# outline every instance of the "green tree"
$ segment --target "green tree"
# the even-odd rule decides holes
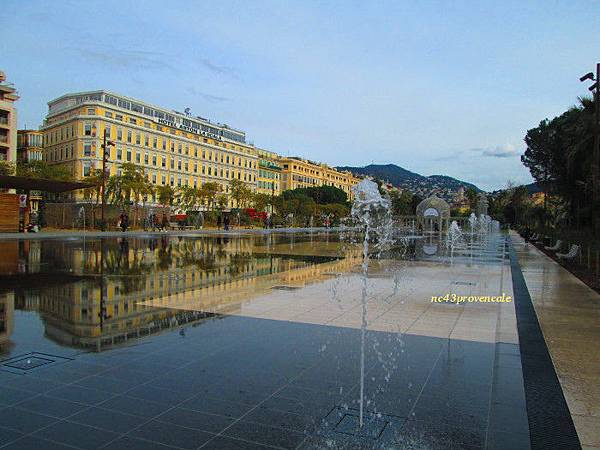
[[[156,191],[157,195],[157,199],[160,205],[161,205],[165,208],[172,206],[174,201],[175,195],[174,190],[168,185],[157,186]]]
[[[217,195],[223,190],[220,184],[216,182],[207,182],[202,185],[200,189],[200,197],[202,200],[202,202],[207,208],[209,210],[213,208],[217,200]]]
[[[230,193],[231,197],[235,202],[236,208],[245,208],[252,200],[252,192],[246,183],[236,179],[232,179],[230,182]]]
[[[473,212],[475,212],[477,207],[478,199],[478,192],[473,188],[471,187],[465,190],[465,197],[467,198],[470,209]]]
[[[193,187],[189,186],[182,186],[177,189],[176,195],[176,200],[177,204],[182,210],[186,212],[196,210],[200,202],[200,194],[199,190]]]
[[[50,179],[64,181],[69,181],[73,179],[73,176],[67,166],[60,164],[49,164],[45,161],[33,160],[35,161],[18,162],[16,169],[16,174],[19,176],[34,178]]]
[[[9,176],[14,175],[15,171],[15,168],[13,163],[9,161],[4,160],[0,160],[0,176]]]
[[[271,196],[263,193],[255,193],[253,196],[253,202],[254,208],[258,211],[266,211],[268,206],[272,204]]]

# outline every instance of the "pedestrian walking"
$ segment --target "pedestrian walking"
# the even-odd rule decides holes
[[[122,230],[122,232],[126,232],[129,225],[129,220],[128,215],[124,212],[122,212],[119,218],[120,224],[120,226]]]

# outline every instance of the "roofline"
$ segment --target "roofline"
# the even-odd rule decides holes
[[[237,132],[246,135],[246,132],[240,129],[235,128],[227,124],[216,122],[212,122],[208,119],[195,117],[189,117],[176,111],[175,110],[160,106],[135,98],[131,97],[109,90],[102,89],[100,90],[96,90],[66,93],[59,97],[51,100],[47,102],[48,108],[53,104],[70,97],[82,95],[99,94],[107,94],[122,98],[129,101],[141,104],[148,107],[168,112],[182,118],[190,120],[191,119],[207,123],[213,126],[219,127]]]

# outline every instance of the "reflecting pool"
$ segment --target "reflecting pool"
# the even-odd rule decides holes
[[[369,265],[366,347],[364,372],[365,424],[358,426],[361,345],[361,248],[357,240],[334,233],[276,234],[211,236],[151,234],[115,239],[71,237],[63,239],[0,241],[0,447],[15,448],[477,448],[528,448],[529,438],[514,308],[512,303],[469,302],[432,302],[432,296],[454,295],[477,298],[512,294],[510,266],[506,260],[504,236],[498,235],[474,252],[471,247],[456,251],[451,262],[441,243],[430,238],[407,241],[402,251],[379,255]]]

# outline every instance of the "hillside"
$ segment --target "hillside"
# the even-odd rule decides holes
[[[347,170],[358,175],[365,175],[384,180],[399,188],[408,190],[418,195],[423,198],[427,197],[434,193],[448,201],[452,201],[458,190],[461,186],[465,189],[472,188],[479,192],[482,190],[470,183],[462,181],[446,175],[439,175],[425,176],[408,170],[394,164],[378,165],[372,164],[363,167],[341,166],[336,168],[340,170]]]

